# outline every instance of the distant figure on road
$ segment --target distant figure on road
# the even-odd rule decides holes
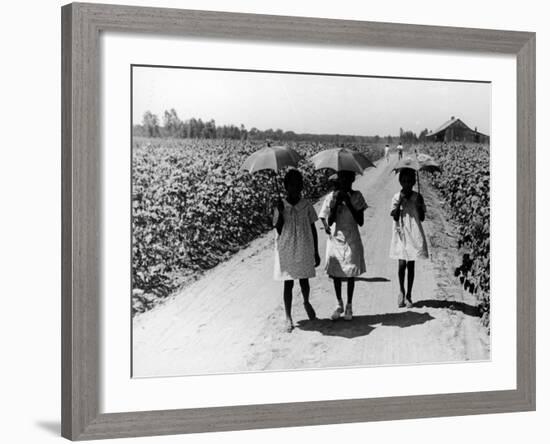
[[[389,144],[386,144],[384,150],[384,155],[386,159],[387,163],[389,163],[390,157],[390,149]]]
[[[320,211],[320,217],[327,220],[330,228],[330,234],[327,241],[325,270],[333,282],[338,305],[331,317],[334,321],[344,314],[344,320],[352,320],[352,302],[354,290],[355,278],[366,271],[363,246],[358,227],[364,224],[364,210],[368,207],[361,192],[350,188],[355,178],[355,173],[351,171],[338,171],[339,189],[327,195]],[[347,302],[345,312],[341,294],[342,280],[347,280]]]
[[[410,168],[401,168],[399,175],[399,181],[402,187],[401,191],[394,195],[391,205],[392,209],[390,214],[393,219],[393,230],[390,248],[390,258],[398,260],[398,274],[400,289],[398,300],[398,307],[412,307],[412,290],[415,274],[415,260],[428,258],[427,242],[422,225],[425,217],[426,207],[422,195],[412,190],[416,180],[416,171]],[[405,272],[407,272],[407,291],[404,286]]]
[[[400,141],[396,148],[397,150],[398,156],[398,160],[401,160],[403,156],[403,147]]]
[[[318,251],[318,240],[315,225],[317,215],[311,203],[300,196],[303,189],[303,176],[297,169],[291,169],[285,174],[284,183],[287,194],[286,199],[278,201],[274,211],[273,224],[277,232],[275,244],[274,279],[284,281],[284,304],[286,319],[286,331],[290,333],[294,327],[291,315],[292,301],[292,293],[294,281],[298,278],[302,293],[305,309],[309,319],[316,319],[316,314],[309,301],[310,288],[308,279],[315,277],[315,268],[321,263]]]

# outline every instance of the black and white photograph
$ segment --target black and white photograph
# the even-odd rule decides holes
[[[131,73],[131,203],[131,254],[132,378],[399,365],[473,363],[491,360],[490,224],[491,82],[471,80],[395,78],[364,75],[254,71],[175,66],[132,65]]]

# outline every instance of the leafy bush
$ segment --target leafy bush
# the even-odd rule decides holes
[[[483,314],[484,322],[488,322],[490,282],[490,150],[488,145],[450,143],[452,144],[427,144],[417,147],[419,152],[423,152],[431,155],[440,162],[443,168],[443,174],[425,175],[427,179],[438,189],[445,200],[447,209],[453,219],[457,222],[459,234],[459,248],[463,248],[469,251],[463,258],[462,264],[456,269],[455,274],[459,278],[465,289],[479,296],[480,308]]]

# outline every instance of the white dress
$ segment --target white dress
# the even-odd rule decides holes
[[[360,235],[358,225],[349,209],[345,203],[341,203],[338,207],[335,220],[330,229],[331,233],[327,240],[325,270],[329,276],[343,278],[359,276],[366,271],[363,244]],[[355,210],[365,210],[367,205],[361,192],[353,190],[350,196],[351,204]],[[328,220],[330,212],[330,203],[335,192],[331,192],[326,196],[318,217]]]
[[[311,225],[317,220],[317,215],[311,203],[307,199],[302,199],[294,206],[283,199],[284,209],[283,215],[284,221],[280,236],[276,231],[274,259],[274,280],[291,280],[309,278],[315,277],[315,250]],[[278,211],[276,208],[274,212],[273,223],[275,224],[278,218]]]
[[[410,197],[404,199],[401,205],[401,210],[399,220],[393,222],[393,227],[391,244],[390,249],[390,258],[411,261],[428,258],[428,251],[426,238],[419,215],[417,202],[418,198],[418,193],[413,191]],[[391,211],[397,209],[400,196],[400,191],[392,197]],[[422,207],[425,213],[426,209],[424,202],[421,203]]]

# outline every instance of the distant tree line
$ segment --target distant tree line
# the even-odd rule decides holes
[[[134,125],[133,132],[134,136],[155,137],[190,138],[213,139],[218,138],[243,139],[247,139],[247,132],[243,125],[237,127],[233,125],[227,126],[216,126],[215,120],[204,121],[200,119],[193,118],[183,121],[178,116],[176,110],[172,109],[164,112],[162,126],[157,116],[149,111],[144,112],[141,124]]]
[[[174,109],[165,111],[161,123],[158,116],[148,111],[144,113],[141,124],[134,124],[133,129],[133,135],[144,137],[159,137],[205,139],[267,140],[280,141],[286,141],[299,140],[304,141],[333,143],[337,144],[346,143],[384,142],[390,144],[397,138],[391,135],[383,136],[367,136],[332,134],[323,134],[297,133],[280,129],[274,129],[260,130],[254,127],[248,130],[243,124],[239,126],[231,125],[217,125],[214,119],[204,121],[199,118],[193,118],[186,120],[181,120]],[[414,132],[400,130],[400,140],[404,143],[413,142],[420,140]]]
[[[408,130],[406,131],[400,128],[400,133],[399,138],[402,143],[408,144],[412,144],[425,141],[428,133],[428,129],[422,130],[418,135],[412,131]]]

